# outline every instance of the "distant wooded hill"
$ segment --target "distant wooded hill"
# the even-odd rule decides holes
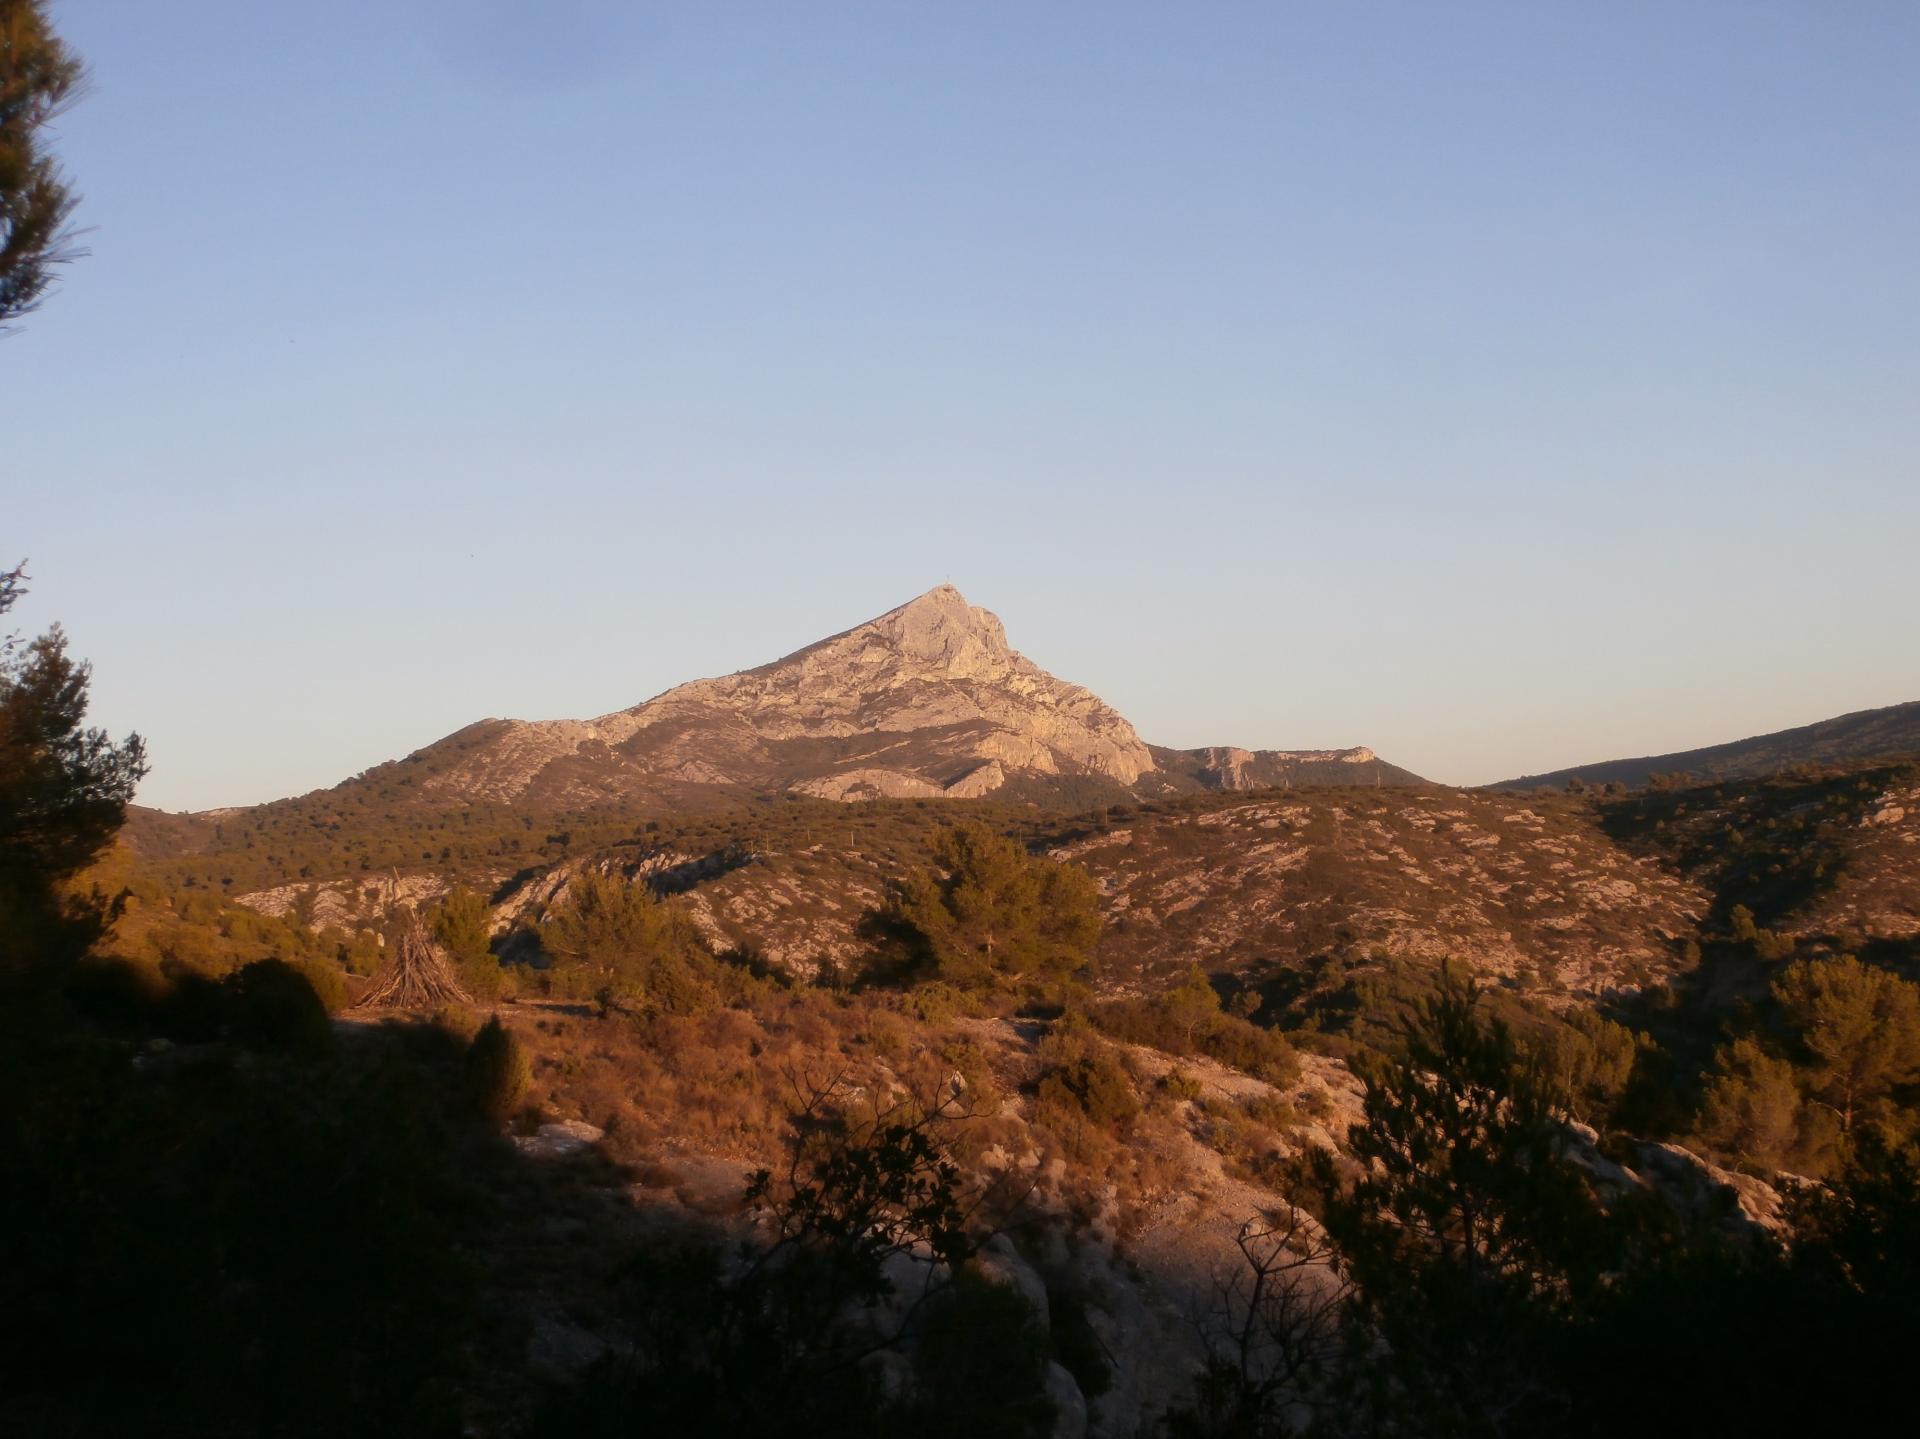
[[[1546,786],[1561,787],[1576,778],[1592,784],[1619,783],[1631,787],[1645,786],[1656,775],[1688,774],[1698,779],[1755,778],[1805,764],[1831,764],[1920,754],[1920,700],[1878,709],[1861,711],[1791,729],[1689,751],[1588,764],[1499,782],[1485,788],[1518,789]]]

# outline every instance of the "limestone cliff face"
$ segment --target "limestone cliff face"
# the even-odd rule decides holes
[[[720,712],[743,721],[761,741],[881,738],[963,727],[968,733],[946,755],[978,762],[940,786],[942,790],[990,765],[1049,774],[1080,772],[1103,775],[1127,785],[1153,768],[1152,756],[1128,722],[1087,689],[1054,678],[1010,648],[1000,620],[945,584],[880,617],[765,666],[721,679],[693,681],[625,714],[639,730]]]
[[[1232,746],[1214,746],[1185,752],[1191,757],[1196,777],[1209,789],[1244,790],[1285,784],[1294,777],[1340,782],[1348,777],[1339,773],[1339,766],[1352,767],[1353,778],[1372,777],[1363,767],[1377,765],[1378,756],[1366,746],[1335,750],[1280,751],[1254,751]]]
[[[1127,721],[1087,689],[1055,678],[1010,648],[1000,620],[945,584],[884,615],[765,666],[721,678],[693,681],[634,707],[590,721],[509,722],[477,737],[433,769],[431,790],[507,801],[529,796],[570,804],[657,790],[667,798],[689,786],[738,785],[848,800],[881,796],[979,796],[1018,776],[1095,776],[1127,787],[1155,769],[1155,759]]]

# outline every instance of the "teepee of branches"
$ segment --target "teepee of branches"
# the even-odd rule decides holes
[[[449,1004],[472,1004],[472,998],[458,981],[444,951],[428,934],[416,910],[408,906],[400,911],[399,934],[388,958],[359,1002],[359,1008],[436,1008]]]

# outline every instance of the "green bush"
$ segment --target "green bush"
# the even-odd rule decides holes
[[[1102,1128],[1117,1132],[1129,1128],[1139,1115],[1140,1105],[1124,1068],[1109,1048],[1089,1043],[1077,1054],[1055,1066],[1041,1080],[1037,1092],[1041,1102],[1075,1111]]]
[[[1169,1069],[1161,1078],[1160,1086],[1169,1097],[1177,1101],[1198,1101],[1204,1092],[1201,1082],[1182,1068],[1176,1066]]]
[[[904,996],[903,1006],[907,1012],[924,1024],[935,1026],[945,1025],[958,1017],[979,1015],[983,1007],[975,996],[942,980],[934,980],[916,986]]]
[[[486,954],[474,958],[456,957],[456,971],[462,985],[477,1002],[489,1003],[499,1000],[506,986],[506,977],[502,966],[494,956]]]
[[[1792,937],[1757,925],[1752,911],[1746,905],[1734,905],[1730,915],[1730,926],[1733,939],[1737,943],[1749,945],[1757,957],[1765,961],[1776,962],[1791,958],[1795,952],[1796,944]]]
[[[348,1006],[350,996],[345,976],[339,965],[326,960],[303,959],[292,961],[292,965],[307,981],[328,1014],[335,1014]]]
[[[962,988],[985,988],[1027,980],[1043,984],[1067,978],[1088,965],[1101,925],[1096,886],[1085,869],[1029,855],[1019,844],[980,824],[960,824],[937,832],[930,846],[933,865],[911,876],[900,887],[883,918],[886,927],[911,937],[920,964],[939,978]]]
[[[483,897],[465,886],[456,886],[448,892],[427,916],[429,927],[437,940],[459,960],[466,961],[486,957],[490,954],[491,912]]]
[[[464,886],[455,886],[427,916],[432,934],[453,957],[461,983],[476,1000],[487,1003],[499,999],[504,985],[503,969],[491,949],[491,911],[483,897]]]
[[[538,932],[540,943],[554,962],[552,977],[557,991],[570,997],[596,999],[604,1009],[630,1009],[648,1013],[694,1014],[714,1004],[715,964],[684,910],[656,899],[645,881],[633,882],[587,870],[575,876],[563,901],[555,906]]]
[[[479,1030],[467,1052],[465,1064],[465,1088],[471,1107],[482,1117],[498,1125],[510,1118],[524,1100],[531,1082],[530,1067],[524,1050],[516,1037],[495,1015]]]
[[[1089,1013],[1095,1025],[1116,1038],[1178,1056],[1201,1054],[1277,1086],[1291,1083],[1298,1076],[1298,1058],[1284,1037],[1239,1015],[1223,1011],[1216,994],[1203,971],[1194,966],[1172,989],[1158,997],[1115,1001],[1095,1006]]]
[[[331,1052],[335,1038],[326,1008],[306,975],[293,965],[275,958],[250,963],[220,983],[224,1019],[232,1037],[247,1047],[307,1057],[318,1057]]]

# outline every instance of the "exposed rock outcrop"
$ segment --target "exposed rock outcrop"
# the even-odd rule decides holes
[[[973,797],[992,792],[1013,776],[1090,776],[1127,787],[1155,769],[1154,757],[1127,721],[1090,691],[1054,677],[1009,647],[1000,620],[945,584],[886,614],[765,666],[679,686],[639,705],[589,721],[485,722],[424,752],[426,792],[513,801],[529,798],[566,804],[652,793],[671,800],[685,786],[745,785],[843,801],[880,797]]]
[[[1183,752],[1193,761],[1195,775],[1206,788],[1235,791],[1280,785],[1293,781],[1317,783],[1338,782],[1369,783],[1381,778],[1396,784],[1415,778],[1389,766],[1390,775],[1380,771],[1378,756],[1367,746],[1334,750],[1256,751],[1230,746],[1214,746]]]

